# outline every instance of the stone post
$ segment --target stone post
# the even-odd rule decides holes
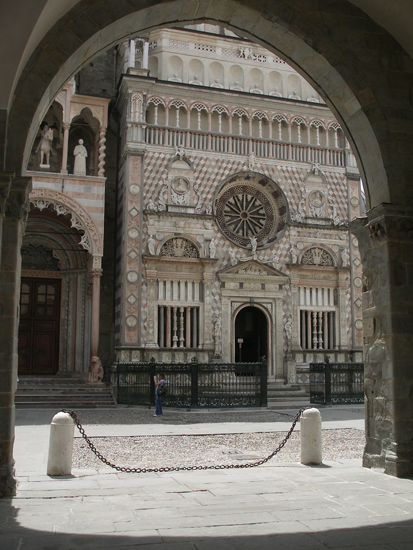
[[[50,430],[49,448],[47,468],[47,476],[53,476],[71,475],[75,423],[71,416],[67,413],[63,412],[59,412],[53,417]]]
[[[365,369],[366,444],[363,460],[364,466],[384,468],[386,473],[400,477],[413,476],[413,373],[412,369],[413,329],[413,210],[386,204],[370,210],[365,218],[360,218],[351,223],[351,229],[358,239],[363,266],[363,326]]]
[[[306,410],[301,414],[300,423],[301,464],[311,465],[309,464],[318,465],[322,463],[322,420],[319,410],[315,408],[311,408]]]
[[[15,495],[16,483],[14,476],[13,444],[14,440],[14,418],[15,414],[14,397],[17,385],[18,352],[17,343],[18,339],[19,307],[21,268],[21,246],[28,210],[28,195],[31,184],[31,178],[21,178],[11,181],[11,177],[5,176],[10,178],[8,183],[2,176],[2,231],[0,275],[0,497]],[[8,199],[4,200],[9,181],[12,185]]]

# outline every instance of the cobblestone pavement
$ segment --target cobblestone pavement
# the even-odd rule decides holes
[[[91,437],[92,443],[110,462],[122,467],[161,468],[160,467],[241,464],[257,461],[270,455],[285,437],[285,431],[274,431],[274,427],[268,424],[292,423],[297,413],[265,410],[184,411],[165,409],[162,417],[153,417],[153,410],[135,407],[110,410],[84,410],[79,412],[78,416],[87,433],[89,426],[110,424],[127,425],[151,424],[164,425],[167,431],[167,425],[179,426],[206,423],[211,424],[234,423],[234,433],[186,435],[149,435],[113,437]],[[361,458],[364,444],[364,432],[356,429],[323,429],[323,456],[325,460]],[[107,468],[91,451],[84,440],[76,437],[74,449],[73,468],[81,470],[88,469],[101,470]],[[271,461],[275,463],[294,463],[300,461],[300,441],[298,432],[294,432],[284,448]],[[237,433],[237,425],[237,423],[248,424],[260,423],[262,428],[259,432]],[[347,409],[348,412],[361,412],[361,408]]]
[[[288,413],[278,412],[266,409],[258,410],[222,410],[218,411],[212,410],[191,411],[175,410],[168,409],[164,407],[164,414],[159,418],[153,418],[154,408],[123,407],[119,407],[115,409],[83,410],[78,414],[79,418],[83,424],[95,425],[116,424],[122,425],[162,423],[179,425],[205,423],[240,422],[244,422],[253,423],[257,422],[266,423],[292,421],[295,415]]]

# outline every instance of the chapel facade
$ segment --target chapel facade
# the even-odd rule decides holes
[[[363,344],[361,304],[362,270],[357,240],[349,232],[349,221],[360,215],[363,201],[355,158],[336,119],[311,86],[281,59],[259,46],[209,27],[202,33],[199,28],[158,30],[120,45],[113,53],[116,93],[97,90],[92,81],[100,61],[84,69],[56,98],[39,129],[29,166],[34,186],[29,198],[32,206],[22,252],[23,259],[19,363],[22,373],[87,372],[93,356],[101,359],[106,371],[117,362],[141,361],[188,362],[195,357],[202,362],[267,361],[269,382],[309,387],[309,362],[321,362],[327,354],[332,361],[361,361]],[[100,309],[109,294],[99,295],[105,239],[117,242],[106,258],[108,269],[113,269],[113,307],[105,305],[105,323],[110,312],[114,338],[103,354],[98,351]],[[40,158],[49,128],[53,128],[55,156]],[[105,169],[106,155],[118,158],[116,170],[108,178]],[[116,146],[106,144],[106,129],[112,118]],[[108,230],[109,212],[114,213],[116,227]],[[108,196],[115,197],[116,206],[108,205]],[[46,341],[49,355],[41,356]]]

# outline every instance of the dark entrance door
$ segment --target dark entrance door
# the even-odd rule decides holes
[[[267,320],[264,314],[260,309],[251,306],[243,308],[238,314],[235,321],[235,362],[257,362],[261,361],[264,355],[268,361],[268,325]],[[241,348],[239,340],[242,339]]]
[[[34,374],[51,375],[56,373],[58,369],[60,322],[60,303],[61,281],[57,279],[40,279],[22,278],[21,283],[20,314],[18,353],[19,374]]]

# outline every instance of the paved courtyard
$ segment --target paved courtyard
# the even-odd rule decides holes
[[[361,457],[324,460],[321,466],[304,466],[297,462],[277,462],[277,457],[257,468],[226,470],[186,471],[170,473],[124,474],[107,468],[74,470],[71,476],[50,479],[46,474],[49,426],[54,411],[38,410],[17,410],[15,451],[18,492],[16,498],[0,500],[1,548],[9,550],[64,550],[91,549],[188,550],[301,549],[310,550],[356,548],[380,550],[411,550],[413,546],[413,481],[393,478],[377,471],[361,468]],[[113,411],[78,411],[87,432],[93,438],[183,435],[240,434],[288,431],[296,411],[273,411],[206,413],[167,412],[164,421],[154,423],[149,410],[121,409]],[[323,430],[363,430],[364,423],[362,407],[320,408],[323,419]],[[132,414],[136,423],[127,421]],[[198,421],[187,422],[195,416]]]

